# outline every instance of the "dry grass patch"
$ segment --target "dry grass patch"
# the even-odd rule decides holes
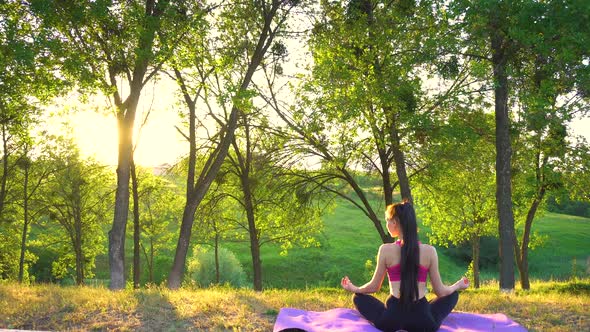
[[[260,293],[245,289],[218,288],[202,289],[185,289],[174,291],[163,289],[144,289],[136,291],[128,290],[113,292],[103,288],[77,287],[62,287],[51,285],[24,286],[16,284],[0,284],[0,328],[55,330],[134,331],[175,331],[179,330],[212,331],[268,331],[272,329],[278,311],[283,307],[294,307],[308,310],[321,311],[339,307],[351,307],[351,294],[339,289],[284,290],[267,290]],[[481,289],[464,292],[461,296],[456,311],[491,313],[503,312],[532,331],[590,331],[589,313],[590,303],[590,281],[576,283],[534,283],[532,291],[517,291],[511,295],[500,294],[496,285],[487,285]],[[378,297],[385,300],[387,293],[378,293]]]

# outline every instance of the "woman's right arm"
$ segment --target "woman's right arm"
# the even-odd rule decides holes
[[[464,289],[469,286],[469,282],[466,278],[462,278],[454,284],[450,286],[445,285],[442,281],[440,276],[438,264],[438,258],[436,250],[434,247],[430,246],[431,254],[430,256],[431,260],[429,270],[429,274],[431,282],[432,287],[435,294],[439,297],[443,297],[449,295],[458,290]]]

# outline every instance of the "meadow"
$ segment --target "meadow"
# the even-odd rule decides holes
[[[334,210],[323,216],[324,228],[318,236],[320,246],[308,248],[291,248],[286,255],[280,255],[281,248],[271,244],[263,245],[261,249],[261,258],[263,266],[263,288],[306,289],[321,287],[338,287],[341,276],[348,275],[354,282],[363,283],[372,273],[372,267],[367,268],[365,264],[369,259],[374,263],[380,239],[371,222],[360,211],[344,201],[337,201]],[[529,270],[531,280],[550,281],[560,281],[590,277],[590,248],[587,244],[590,240],[590,218],[553,213],[547,213],[535,220],[532,228],[542,239],[539,245],[529,251]],[[440,263],[441,276],[445,282],[451,283],[467,273],[470,251],[469,247],[460,248],[448,248],[437,246]],[[494,282],[497,278],[497,239],[488,238],[482,244],[482,256],[487,255],[487,261],[482,257],[480,277],[483,282]],[[241,264],[251,285],[252,269],[249,243],[226,241],[220,244],[234,253]],[[165,279],[173,260],[173,247],[156,259],[155,283],[159,285],[165,284]],[[96,267],[96,278],[91,283],[106,284],[108,277],[108,259],[106,255],[102,255],[97,258]],[[429,243],[428,236],[430,229],[419,221],[419,235],[422,242]],[[130,273],[132,258],[131,254],[132,242],[128,241],[126,248],[129,254],[127,267]],[[147,275],[143,270],[144,282]],[[518,274],[516,270],[515,277],[518,281]],[[61,283],[68,284],[68,279]]]
[[[354,281],[362,282],[372,275],[372,268],[365,268],[366,261],[370,259],[374,263],[380,239],[371,222],[357,209],[343,202],[339,202],[333,212],[324,217],[325,228],[319,237],[321,246],[316,248],[292,248],[285,257],[279,254],[280,250],[277,246],[262,246],[263,282],[266,288],[291,288],[304,289],[316,287],[338,287],[341,276],[348,275]],[[529,252],[529,267],[531,279],[550,281],[590,277],[590,268],[587,261],[590,257],[590,219],[581,217],[552,213],[548,213],[534,221],[533,232],[537,232],[542,238],[541,244]],[[440,263],[441,276],[445,281],[451,283],[467,273],[468,261],[459,259],[456,249],[437,246]],[[234,252],[248,274],[251,269],[251,259],[249,249],[245,243],[230,243],[225,245]],[[497,264],[482,264],[481,280],[492,282],[497,278]],[[497,240],[489,240],[481,251],[491,256],[490,261],[497,259]],[[419,221],[419,233],[421,241],[427,243],[430,230]]]
[[[281,307],[293,307],[317,311],[328,310],[337,307],[351,307],[351,294],[337,288],[318,288],[305,290],[268,289],[262,292],[226,287],[215,287],[203,289],[184,288],[178,291],[156,288],[112,292],[104,287],[41,285],[27,286],[11,283],[0,284],[0,328],[29,329],[63,331],[270,331]],[[590,279],[573,282],[534,282],[530,291],[517,290],[512,294],[499,294],[497,284],[490,283],[478,290],[471,289],[461,293],[459,302],[455,310],[460,311],[487,313],[502,312],[532,331],[589,331]],[[382,292],[376,295],[383,299],[388,295]]]
[[[320,247],[290,249],[286,256],[281,256],[278,246],[268,245],[262,247],[263,276],[264,292],[254,292],[248,287],[213,286],[209,288],[198,288],[187,286],[177,292],[166,289],[163,281],[170,259],[163,256],[157,269],[161,282],[136,291],[129,289],[113,293],[104,287],[105,283],[89,281],[96,286],[81,287],[40,284],[25,286],[13,283],[0,283],[0,328],[59,330],[175,331],[180,330],[211,331],[270,331],[281,307],[293,307],[319,311],[339,307],[351,307],[350,294],[338,287],[341,276],[348,275],[360,284],[370,277],[373,268],[364,266],[368,259],[374,261],[380,240],[371,223],[356,209],[340,201],[332,212],[324,216],[324,228],[319,236]],[[590,331],[590,277],[587,260],[589,255],[590,219],[553,213],[548,213],[535,221],[533,228],[544,239],[542,244],[530,252],[531,290],[525,291],[518,286],[513,294],[501,294],[498,289],[496,265],[488,263],[481,272],[483,286],[479,289],[469,289],[462,294],[456,311],[491,313],[503,312],[532,331]],[[466,273],[467,262],[458,255],[459,249],[438,247],[441,275],[446,282],[451,283]],[[234,252],[248,276],[251,269],[249,248],[246,243],[224,242],[223,246]],[[107,279],[106,256],[97,261],[97,277]],[[423,242],[428,242],[429,229],[420,223],[420,237]],[[497,250],[493,241],[486,243],[488,256]],[[385,284],[378,297],[385,299],[387,290]]]

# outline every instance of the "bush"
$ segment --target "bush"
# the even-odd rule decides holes
[[[193,256],[189,259],[187,268],[188,279],[200,287],[207,287],[216,284],[216,279],[215,258],[213,250],[207,250],[200,246],[196,246],[193,251]],[[219,284],[230,284],[231,286],[238,287],[244,286],[246,282],[246,275],[240,263],[232,252],[224,248],[219,248]]]
[[[496,267],[499,261],[498,248],[498,238],[487,236],[480,239],[480,260],[479,265],[480,269],[492,269]],[[447,249],[442,249],[446,251],[447,255],[461,265],[472,263],[472,249],[470,243],[464,243],[463,245],[451,246]]]
[[[585,217],[590,217],[590,202],[572,200],[566,195],[561,195],[551,194],[547,199],[547,207],[548,211],[558,213],[578,216]]]

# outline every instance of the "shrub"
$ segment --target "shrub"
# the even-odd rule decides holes
[[[216,284],[216,279],[215,256],[213,250],[207,250],[200,246],[196,246],[193,251],[193,255],[188,262],[188,279],[195,283],[198,287],[207,287]],[[246,282],[246,276],[242,266],[233,253],[225,248],[219,248],[219,284],[230,284],[231,286],[238,287],[244,286]]]
[[[498,249],[498,239],[494,237],[487,236],[480,238],[480,260],[479,265],[480,269],[492,269],[496,267],[499,261]],[[451,246],[446,249],[444,249],[449,257],[456,261],[460,265],[470,264],[472,261],[472,251],[471,244],[467,242],[461,245]]]

